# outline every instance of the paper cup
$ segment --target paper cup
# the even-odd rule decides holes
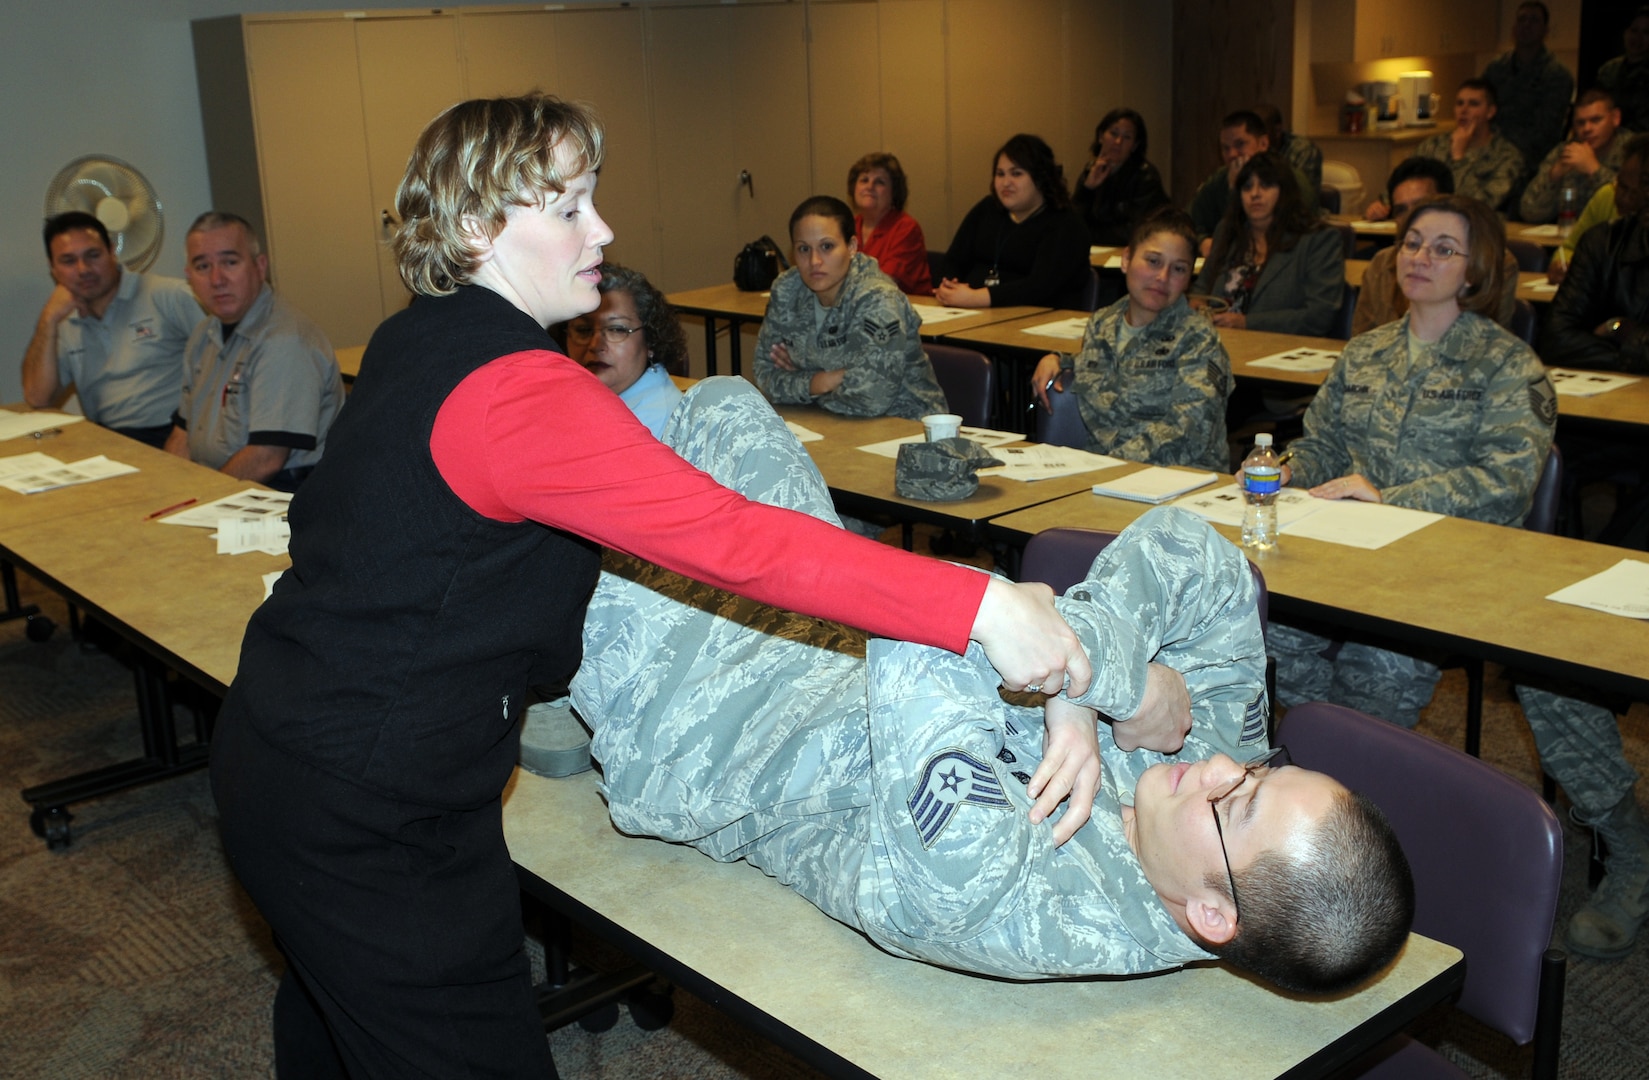
[[[945,413],[927,415],[922,418],[926,440],[930,442],[958,436],[962,417],[956,414]]]

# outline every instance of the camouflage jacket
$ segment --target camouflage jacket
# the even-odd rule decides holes
[[[1290,445],[1293,486],[1310,487],[1341,476],[1360,474],[1381,491],[1384,501],[1395,505],[1507,525],[1520,525],[1526,516],[1555,431],[1558,399],[1539,359],[1526,344],[1490,320],[1463,312],[1451,328],[1415,362],[1409,355],[1408,315],[1350,340],[1304,416],[1305,435]]]
[[[1563,138],[1575,81],[1573,76],[1548,49],[1542,48],[1536,60],[1526,65],[1519,63],[1514,50],[1501,55],[1485,67],[1482,77],[1494,87],[1497,107],[1494,127],[1524,155],[1525,163],[1531,165]]]
[[[1077,355],[1061,357],[1062,366],[1074,367],[1079,406],[1089,437],[1088,450],[1150,464],[1198,466],[1225,472],[1228,468],[1225,417],[1226,401],[1233,387],[1229,358],[1212,324],[1181,297],[1129,341],[1119,354],[1116,348],[1118,322],[1124,319],[1129,302],[1126,297],[1091,317]]]
[[[1496,210],[1503,209],[1502,205],[1523,173],[1524,159],[1518,148],[1500,134],[1493,134],[1486,145],[1468,150],[1464,158],[1453,160],[1451,133],[1438,133],[1420,142],[1414,151],[1417,156],[1434,158],[1450,166],[1453,173],[1456,193],[1477,198]]]
[[[1552,178],[1552,170],[1560,158],[1566,143],[1560,142],[1546,154],[1525,189],[1520,202],[1521,217],[1526,222],[1534,224],[1555,222],[1558,216],[1558,204],[1564,177]],[[1573,174],[1580,187],[1574,211],[1578,214],[1602,186],[1613,183],[1623,158],[1625,146],[1632,133],[1620,127],[1598,157],[1600,168],[1593,175]]]
[[[824,309],[793,267],[774,281],[752,368],[755,382],[770,401],[782,404],[817,404],[833,412],[854,416],[894,415],[913,419],[949,409],[920,343],[920,321],[906,297],[869,257],[855,252],[835,306]],[[813,373],[845,368],[844,380],[836,389],[815,398],[808,388]],[[771,359],[772,345],[784,343],[797,370],[783,371]]]

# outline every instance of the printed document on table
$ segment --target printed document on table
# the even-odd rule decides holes
[[[1317,499],[1318,507],[1303,518],[1279,529],[1284,536],[1298,536],[1370,550],[1381,548],[1442,518],[1441,514],[1349,499],[1337,500]]]
[[[162,519],[161,524],[217,529],[220,519],[225,517],[254,518],[269,516],[281,518],[287,513],[292,497],[290,493],[249,489]]]
[[[919,316],[924,326],[940,323],[978,314],[974,309],[948,307],[922,304],[913,305],[913,308]]]
[[[1008,443],[1022,441],[1026,438],[1021,434],[963,425],[959,429],[959,435],[990,450]],[[925,434],[917,433],[912,435],[857,447],[862,451],[897,460],[899,445],[925,441]]]
[[[1300,348],[1269,355],[1250,362],[1248,366],[1301,372],[1324,371],[1329,370],[1340,355],[1339,351],[1334,351],[1311,348]]]
[[[32,494],[132,473],[139,471],[136,467],[111,460],[101,454],[67,465],[60,463],[34,471],[13,473],[0,479],[0,485],[23,494]]]
[[[1243,523],[1246,504],[1243,491],[1237,483],[1231,483],[1211,490],[1198,492],[1177,501],[1172,505],[1192,512],[1215,524],[1222,524],[1240,528]],[[1275,503],[1279,527],[1295,522],[1316,510],[1325,500],[1315,499],[1302,489],[1284,488],[1278,491]]]
[[[61,427],[85,420],[81,415],[52,412],[36,412],[18,413],[0,409],[0,441],[17,438]]]
[[[0,458],[0,477],[5,477],[64,467],[64,462],[38,451],[26,453]]]
[[[1080,341],[1091,317],[1084,315],[1044,323],[1024,328],[1021,332],[1035,335]]]
[[[820,433],[792,421],[786,420],[785,425],[790,432],[802,443],[806,443],[823,440],[824,436]]]
[[[1140,471],[1092,486],[1092,492],[1097,495],[1155,504],[1161,503],[1213,482],[1218,477],[1214,472],[1192,471],[1156,466],[1150,466]]]
[[[979,475],[992,475],[1027,482],[1108,469],[1125,464],[1123,460],[1075,448],[1042,444],[1023,446],[993,447],[990,452],[1004,465],[977,470]]]
[[[1548,368],[1547,373],[1558,395],[1588,397],[1611,391],[1638,381],[1635,377],[1606,372],[1557,368]]]
[[[287,554],[290,537],[290,527],[284,516],[255,518],[223,517],[219,519],[215,538],[217,542],[217,554],[239,554],[256,551],[278,556]]]
[[[1546,599],[1616,615],[1639,619],[1649,618],[1649,563],[1623,558],[1613,567],[1548,595]]]

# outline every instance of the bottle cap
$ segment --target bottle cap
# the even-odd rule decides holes
[[[1256,433],[1255,440],[1256,446],[1263,447],[1268,447],[1272,445],[1273,437],[1271,433],[1266,432]]]

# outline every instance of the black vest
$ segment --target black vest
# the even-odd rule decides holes
[[[517,757],[517,724],[530,674],[569,674],[579,662],[582,618],[599,569],[599,550],[588,541],[530,522],[507,524],[486,519],[463,504],[439,475],[428,444],[439,407],[466,376],[497,357],[553,345],[534,320],[488,289],[466,286],[450,297],[421,298],[380,325],[366,350],[360,377],[328,438],[328,454],[295,498],[291,513],[293,565],[248,624],[238,671],[221,722],[250,722],[266,741],[333,774],[380,793],[439,808],[468,809],[499,797]],[[546,415],[544,424],[576,422],[571,418]]]

